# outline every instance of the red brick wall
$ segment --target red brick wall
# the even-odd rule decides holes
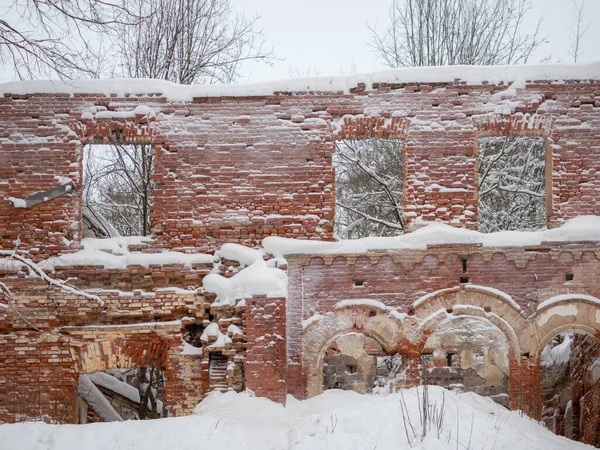
[[[127,142],[154,142],[157,157],[153,214],[153,232],[158,247],[192,247],[204,251],[214,250],[220,243],[233,241],[253,244],[267,235],[331,239],[334,204],[334,174],[330,163],[334,140],[344,137],[400,137],[405,139],[405,182],[404,211],[407,219],[435,219],[470,228],[477,227],[477,140],[479,134],[537,134],[549,137],[552,150],[552,209],[549,220],[551,225],[582,214],[600,214],[598,198],[600,187],[597,174],[600,170],[598,111],[598,82],[579,81],[564,83],[536,82],[510,99],[514,106],[508,115],[501,93],[505,86],[466,86],[462,84],[418,85],[376,85],[372,91],[356,90],[354,94],[315,93],[279,94],[265,97],[196,99],[192,102],[173,102],[152,95],[122,98],[99,95],[9,95],[0,98],[0,193],[0,247],[11,249],[16,238],[38,258],[76,249],[81,206],[78,193],[25,209],[13,208],[7,197],[21,197],[57,186],[55,176],[70,177],[80,188],[82,146],[89,142],[100,142],[109,133],[116,133]],[[140,103],[150,106],[158,114],[155,121],[81,118],[88,107],[101,106],[113,110],[131,110]],[[434,185],[464,190],[441,193]],[[363,114],[377,110],[379,114],[365,119]]]
[[[285,298],[254,297],[248,300],[245,317],[246,343],[247,353],[245,363],[246,388],[254,392],[257,396],[266,397],[276,402],[285,403],[285,398],[287,394],[286,377],[286,313]]]
[[[0,335],[0,346],[2,353],[0,360],[0,423],[8,423],[41,418],[61,423],[76,423],[75,394],[80,374],[112,368],[158,367],[164,372],[167,379],[165,395],[165,407],[173,415],[189,414],[201,398],[198,380],[193,375],[194,361],[181,357],[181,337],[178,327],[156,329],[142,326],[138,328],[122,329],[113,328],[85,329],[40,332],[32,331],[23,331]]]
[[[174,102],[150,93],[123,98],[103,95],[6,95],[0,99],[0,248],[13,249],[16,238],[35,260],[81,249],[81,153],[85,144],[103,142],[110,133],[126,142],[154,143],[156,163],[152,242],[145,252],[166,248],[211,253],[226,241],[253,245],[269,235],[317,239],[332,239],[335,179],[331,161],[336,138],[396,137],[404,139],[404,218],[444,221],[456,226],[477,228],[477,143],[479,135],[532,134],[546,136],[552,152],[552,206],[548,220],[551,227],[580,214],[600,214],[600,115],[599,82],[586,80],[563,83],[533,82],[506,102],[501,95],[506,86],[467,86],[459,83],[362,86],[351,93],[283,93],[264,97],[195,99],[191,102]],[[287,391],[302,396],[303,387],[301,319],[329,311],[341,299],[371,298],[410,312],[410,306],[419,296],[458,284],[462,273],[461,256],[469,255],[467,275],[472,283],[495,287],[511,295],[529,315],[542,300],[559,293],[585,293],[599,297],[597,248],[573,244],[521,249],[438,248],[387,255],[339,257],[327,261],[296,256],[289,259],[289,300],[258,298],[249,301],[245,327],[247,343],[246,378],[249,390],[282,402]],[[73,349],[87,341],[110,341],[98,329],[86,335],[65,335],[53,327],[164,321],[189,315],[202,319],[207,302],[200,296],[154,291],[159,286],[197,287],[211,266],[168,266],[111,270],[98,267],[58,268],[56,275],[81,287],[152,292],[149,296],[139,292],[130,296],[102,293],[106,308],[31,281],[24,273],[0,273],[14,293],[20,315],[0,309],[0,421],[47,414],[58,420],[72,421],[74,389],[80,371]],[[160,337],[160,345],[170,350],[162,360],[174,385],[167,394],[179,415],[189,410],[203,393],[201,360],[179,355],[180,333]],[[512,360],[511,396],[515,390],[534,411],[540,373],[533,355],[517,368]],[[80,190],[28,209],[14,208],[8,197],[20,198],[58,186],[60,177],[70,177]],[[130,111],[140,103],[152,107],[157,119],[81,119],[89,107],[104,107],[114,111]],[[137,336],[119,327],[121,344],[149,337],[143,332]],[[364,279],[364,287],[354,288],[353,279]],[[565,273],[574,273],[573,283],[565,284]],[[435,185],[461,190],[440,192]],[[43,331],[34,333],[23,318]]]
[[[528,313],[534,312],[537,304],[554,295],[570,292],[600,296],[600,289],[595,275],[600,269],[600,263],[595,253],[595,245],[585,246],[555,245],[552,250],[542,247],[525,250],[521,248],[481,249],[465,246],[435,247],[425,250],[404,250],[392,253],[377,253],[366,255],[288,256],[290,305],[289,316],[303,312],[299,320],[307,319],[314,314],[329,312],[339,300],[354,299],[370,299],[381,300],[387,305],[407,312],[411,304],[424,295],[458,285],[462,276],[467,275],[470,283],[499,289],[508,294]],[[468,258],[467,272],[463,275],[461,255]],[[573,281],[567,284],[565,278],[567,273],[574,274]],[[354,285],[354,280],[363,280],[365,285],[358,287]]]

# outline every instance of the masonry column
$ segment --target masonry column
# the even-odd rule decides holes
[[[248,299],[245,317],[246,348],[247,352],[245,363],[246,388],[254,392],[257,396],[269,398],[270,400],[284,404],[287,392],[286,373],[286,317],[285,298],[270,298],[262,296]]]

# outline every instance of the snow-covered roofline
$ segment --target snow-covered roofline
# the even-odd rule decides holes
[[[190,101],[195,97],[234,97],[265,96],[280,92],[347,92],[363,83],[366,90],[371,90],[374,84],[446,83],[458,80],[469,85],[480,85],[484,82],[491,84],[508,84],[516,81],[520,84],[526,81],[600,80],[600,61],[592,63],[584,64],[546,64],[511,66],[465,66],[419,67],[393,69],[371,73],[355,74],[342,76],[302,78],[250,84],[214,85],[181,85],[162,80],[142,79],[121,79],[54,81],[23,81],[0,84],[0,94],[24,95],[29,94],[103,94],[108,96],[151,95],[161,96],[173,101]]]

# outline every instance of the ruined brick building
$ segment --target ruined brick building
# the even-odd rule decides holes
[[[151,81],[26,82],[1,85],[0,124],[0,281],[6,286],[0,307],[0,423],[43,417],[70,424],[78,421],[77,388],[79,376],[109,369],[157,366],[166,376],[164,407],[170,415],[186,415],[213,389],[248,389],[282,403],[288,393],[302,399],[339,386],[369,393],[383,380],[393,378],[394,387],[432,383],[472,390],[541,419],[540,355],[545,345],[559,333],[573,330],[600,337],[600,243],[569,234],[570,218],[600,215],[600,64],[576,67],[556,66],[549,74],[540,68],[463,69],[461,74],[434,68],[393,71],[374,75],[251,86],[186,87]],[[404,170],[402,216],[409,231],[434,220],[451,226],[406,234],[395,248],[372,244],[342,246],[334,242],[335,172],[331,161],[336,141],[344,139],[402,139]],[[83,240],[81,184],[83,149],[87,145],[110,141],[152,144],[155,160],[152,234],[146,239]],[[531,136],[544,141],[546,239],[524,238],[519,242],[491,241],[478,234],[478,150],[481,139],[491,136]],[[268,266],[287,281],[284,292],[224,299],[202,282],[209,273],[233,284],[252,262],[239,260],[240,248],[223,244],[262,248]],[[577,394],[580,435],[585,442],[600,444],[600,383],[585,382]],[[66,280],[79,291],[61,289],[10,256],[18,241],[17,252],[56,280]],[[327,241],[310,245],[272,237]]]

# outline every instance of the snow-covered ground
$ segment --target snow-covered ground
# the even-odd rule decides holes
[[[350,391],[331,390],[306,401],[297,401],[290,398],[286,407],[246,394],[229,393],[225,394],[213,393],[198,406],[193,416],[146,421],[119,422],[83,425],[48,425],[41,422],[0,425],[0,449],[5,450],[143,450],[173,449],[186,450],[208,449],[215,450],[271,450],[292,449],[315,450],[400,450],[404,449],[441,450],[469,449],[474,450],[566,450],[589,449],[593,448],[555,435],[528,417],[507,410],[488,399],[471,393],[460,394],[432,386],[429,390],[429,408],[436,417],[443,411],[442,425],[439,434],[437,425],[431,425],[425,438],[421,440],[422,429],[420,401],[423,388],[413,389],[390,395],[360,395]]]

